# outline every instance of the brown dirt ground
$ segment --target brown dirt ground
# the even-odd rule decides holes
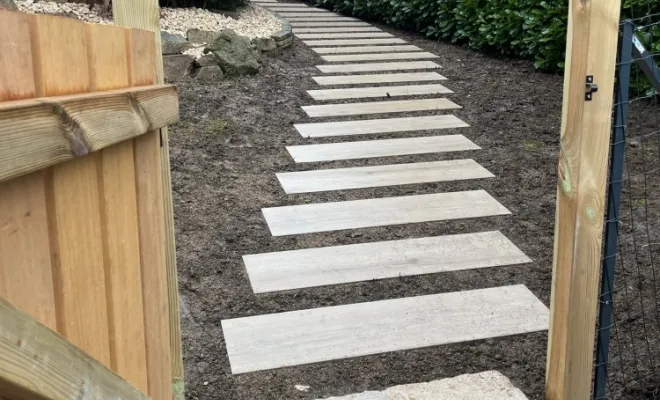
[[[320,139],[313,141],[299,137],[291,123],[309,121],[299,106],[314,104],[304,91],[316,87],[311,77],[320,73],[313,67],[323,61],[297,39],[291,48],[266,56],[262,72],[258,76],[230,79],[204,86],[192,80],[179,83],[182,118],[171,130],[171,154],[187,395],[188,399],[262,400],[273,399],[307,399],[344,394],[495,369],[506,375],[532,399],[542,399],[547,333],[538,333],[392,353],[231,376],[220,320],[237,317],[523,283],[548,305],[550,292],[557,158],[561,111],[562,77],[536,72],[528,61],[487,57],[460,47],[430,41],[411,34],[382,27],[425,50],[440,55],[441,73],[450,79],[444,83],[456,93],[449,96],[464,108],[455,113],[472,127],[445,131],[440,134],[462,133],[484,149],[474,152],[421,155],[327,163],[294,165],[284,145],[439,134],[426,132]],[[254,296],[240,256],[246,254],[498,229],[534,260],[532,264],[364,282]],[[262,207],[463,190],[485,189],[513,212],[513,216],[395,226],[272,238],[260,211]],[[493,179],[285,196],[276,179],[275,172],[322,168],[465,158],[473,158],[497,176]],[[310,385],[309,392],[299,392],[293,385]]]

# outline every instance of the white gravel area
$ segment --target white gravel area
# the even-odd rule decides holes
[[[269,37],[282,29],[281,22],[269,12],[258,6],[248,6],[239,14],[239,19],[235,19],[220,14],[197,8],[161,8],[161,17],[160,22],[161,30],[175,34],[179,34],[185,37],[187,30],[195,28],[210,31],[219,31],[228,28],[234,30],[237,34],[251,38],[264,37]],[[101,15],[101,6],[97,5],[90,12],[88,4],[76,3],[58,3],[50,1],[26,0],[16,0],[17,5],[21,11],[35,13],[63,14],[89,22],[107,24],[112,24],[112,15]]]

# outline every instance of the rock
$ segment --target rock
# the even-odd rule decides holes
[[[18,7],[16,5],[13,0],[0,0],[0,9],[6,9],[12,11],[18,11]]]
[[[164,73],[165,79],[170,82],[176,81],[190,75],[193,65],[194,57],[187,55],[167,55],[163,57]]]
[[[207,31],[196,29],[189,29],[187,32],[187,38],[189,42],[197,44],[208,44],[213,43],[217,39],[221,32]]]
[[[183,36],[175,34],[171,34],[166,31],[161,32],[162,50],[162,55],[181,54],[192,47],[192,44],[186,40]]]
[[[218,65],[218,62],[214,54],[205,54],[196,60],[197,65],[201,67],[216,66]]]
[[[256,38],[252,40],[252,43],[256,46],[262,51],[271,51],[277,49],[277,44],[274,38]]]
[[[216,56],[218,63],[226,74],[233,75],[256,74],[260,67],[259,61],[260,57],[260,51],[252,45],[248,38],[237,35],[233,30],[226,29],[221,32],[216,40],[211,44],[206,47],[205,52],[211,52]]]
[[[224,75],[220,66],[214,65],[210,66],[206,66],[200,68],[196,75],[196,79],[204,81],[214,81],[221,80]]]

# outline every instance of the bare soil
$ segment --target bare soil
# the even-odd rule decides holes
[[[422,132],[311,140],[301,138],[291,124],[310,121],[299,107],[315,103],[304,90],[318,88],[310,77],[321,74],[313,67],[323,60],[297,39],[292,47],[267,56],[260,75],[226,80],[206,86],[191,80],[180,83],[182,121],[171,129],[171,151],[187,396],[191,399],[265,400],[274,399],[309,399],[344,394],[495,369],[506,375],[532,399],[542,399],[547,333],[538,333],[356,358],[232,376],[221,331],[221,320],[269,313],[524,283],[548,306],[550,291],[558,143],[561,117],[562,77],[536,72],[530,62],[481,55],[460,47],[430,41],[403,31],[382,27],[415,45],[439,55],[446,86],[456,92],[448,97],[463,107],[455,113],[472,127],[440,132]],[[259,295],[253,295],[241,255],[294,249],[499,229],[534,260],[532,264],[364,282]],[[263,207],[464,190],[485,189],[512,212],[512,216],[395,226],[272,238],[260,211]],[[295,195],[285,195],[276,178],[275,172],[322,168],[426,161],[472,157],[497,177],[492,179]],[[285,145],[462,133],[484,149],[478,151],[295,165],[285,149]],[[308,392],[298,391],[293,385],[310,385]],[[395,116],[424,115],[417,112]]]

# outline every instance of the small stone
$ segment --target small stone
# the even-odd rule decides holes
[[[640,141],[636,140],[630,140],[629,143],[630,147],[635,148],[639,148],[641,145]]]
[[[6,9],[12,11],[18,11],[18,7],[16,5],[13,0],[0,0],[0,9]]]
[[[200,68],[196,75],[196,79],[206,81],[214,81],[221,80],[224,74],[220,66],[214,65],[210,66],[206,66]]]
[[[209,363],[203,361],[197,363],[197,369],[199,373],[204,373],[208,367],[209,365]]]
[[[163,57],[163,62],[165,79],[170,82],[179,80],[190,75],[192,69],[194,58],[188,55],[167,55]]]
[[[206,54],[197,59],[197,63],[200,67],[217,66],[218,62],[214,54]]]
[[[311,387],[307,385],[294,385],[295,389],[302,392],[307,392],[309,391]]]
[[[205,386],[206,386],[210,383],[208,381],[204,381],[203,384]]]
[[[247,37],[240,36],[230,29],[224,29],[214,42],[206,47],[205,51],[213,53],[216,57],[220,66],[225,73],[231,75],[245,75],[258,73],[260,66],[259,62],[260,56],[260,51],[254,47]]]
[[[220,33],[213,31],[208,31],[197,29],[189,29],[187,32],[187,38],[189,42],[197,44],[206,44],[213,43],[218,37]]]
[[[162,30],[161,34],[162,50],[162,54],[164,55],[181,54],[192,47],[192,44],[186,40],[183,36],[169,33]]]
[[[253,44],[258,47],[261,51],[266,51],[264,52],[271,51],[277,49],[277,45],[276,41],[272,38],[256,38],[252,40]]]

